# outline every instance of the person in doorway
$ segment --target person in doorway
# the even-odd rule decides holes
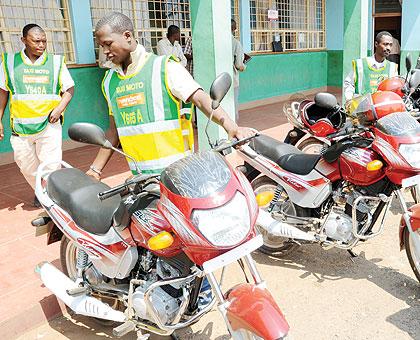
[[[232,44],[233,68],[233,80],[234,90],[235,112],[235,119],[237,123],[239,116],[239,72],[243,72],[246,68],[246,66],[244,63],[244,52],[241,43],[233,36],[237,28],[235,20],[231,19]]]
[[[157,45],[157,54],[160,56],[168,56],[172,55],[179,59],[182,66],[187,67],[187,60],[183,53],[182,48],[180,44],[180,31],[179,27],[174,25],[169,25],[167,33],[167,37],[160,40]]]
[[[359,59],[352,61],[353,68],[344,81],[344,90],[345,100],[348,101],[352,99],[356,95],[362,95],[370,93],[374,93],[377,89],[380,81],[385,78],[393,77],[398,75],[398,67],[396,63],[391,62],[386,59],[390,54],[393,43],[392,35],[389,32],[383,31],[376,35],[375,40],[375,52],[373,56]]]
[[[115,147],[120,142],[124,151],[133,157],[143,173],[158,174],[169,165],[194,151],[191,121],[180,114],[180,102],[192,102],[203,112],[209,116],[211,112],[211,99],[193,79],[186,69],[172,57],[159,56],[146,52],[144,47],[135,40],[133,25],[130,19],[122,13],[113,12],[100,19],[96,26],[95,34],[98,42],[103,48],[105,55],[113,64],[111,69],[105,74],[102,86],[103,92],[108,104],[110,121],[107,137]],[[220,107],[214,112],[213,119],[224,128],[230,137],[242,138],[252,136],[253,130],[241,127],[231,120],[225,111]],[[88,174],[100,180],[101,171],[111,157],[112,151],[101,148],[88,173]],[[136,166],[129,161],[130,170],[136,175]]]
[[[186,41],[186,42],[184,50],[184,54],[187,60],[187,65],[186,67],[190,74],[194,77],[193,72],[193,53],[192,42],[192,38],[193,37],[189,36]]]
[[[23,29],[23,35],[21,39],[24,45],[23,51],[15,53],[3,53],[0,68],[0,140],[4,140],[4,130],[1,120],[4,114],[7,103],[9,100],[11,135],[10,142],[14,152],[14,158],[21,172],[31,187],[35,189],[35,177],[38,166],[44,162],[55,162],[47,167],[50,171],[61,167],[62,153],[62,119],[64,112],[74,93],[74,83],[66,66],[63,56],[46,53],[47,41],[45,31],[39,26],[35,24],[28,24]],[[34,206],[39,207],[39,203],[35,196]]]
[[[401,47],[399,41],[394,37],[391,39],[393,40],[391,50],[389,55],[387,58],[388,60],[397,64],[398,66],[400,63],[400,53]]]

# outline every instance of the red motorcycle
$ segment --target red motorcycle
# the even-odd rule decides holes
[[[266,211],[260,211],[258,227],[264,238],[264,244],[260,249],[265,253],[281,255],[304,243],[318,243],[327,248],[336,247],[348,250],[353,255],[352,249],[357,243],[374,237],[382,231],[387,212],[395,195],[403,207],[403,219],[401,225],[401,248],[405,247],[411,266],[420,281],[420,204],[408,209],[402,192],[402,188],[417,186],[420,182],[420,124],[409,113],[399,112],[383,115],[373,104],[371,94],[359,99],[359,104],[354,111],[359,123],[354,127],[342,130],[330,136],[331,145],[320,154],[306,154],[289,144],[283,143],[267,136],[260,136],[239,149],[239,155],[246,163],[240,168],[250,180],[259,206]],[[318,103],[325,108],[331,110],[338,105],[334,95],[324,93],[317,96]],[[375,225],[385,208],[380,226]]]
[[[36,183],[36,194],[49,216],[32,221],[35,226],[49,225],[48,244],[61,240],[60,257],[63,273],[50,263],[41,263],[37,269],[45,286],[77,314],[120,323],[114,330],[115,336],[122,336],[130,331],[143,330],[162,335],[171,335],[176,330],[190,326],[212,309],[216,302],[233,339],[285,339],[289,330],[286,320],[261,278],[250,254],[262,245],[262,237],[253,229],[259,211],[252,188],[243,174],[230,166],[220,154],[242,141],[224,142],[211,151],[199,152],[177,161],[165,169],[160,176],[138,175],[113,189],[63,162],[64,168],[51,173],[44,171],[45,163],[39,167]],[[74,140],[114,149],[100,128],[93,124],[78,123],[70,126],[69,135]],[[245,271],[245,263],[252,277],[252,283],[241,283],[222,293],[221,284],[225,267],[238,260]],[[214,81],[211,90],[214,110],[230,87],[230,77],[226,73]],[[222,278],[218,281],[214,272],[222,268]]]

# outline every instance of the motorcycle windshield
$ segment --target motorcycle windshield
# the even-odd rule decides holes
[[[420,136],[420,123],[407,112],[396,112],[383,117],[377,121],[377,128],[382,132],[388,135],[395,136]]]
[[[223,190],[231,179],[231,173],[230,169],[227,165],[222,156],[215,152],[211,151],[199,152],[177,161],[171,165],[162,173],[161,180],[166,187],[173,192],[184,197],[193,198],[204,198]]]

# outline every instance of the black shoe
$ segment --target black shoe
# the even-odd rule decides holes
[[[33,202],[33,207],[38,208],[42,207],[41,206],[41,205],[37,197],[35,195]]]

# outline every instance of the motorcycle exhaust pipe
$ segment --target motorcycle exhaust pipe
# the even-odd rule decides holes
[[[275,236],[283,237],[288,238],[299,240],[316,241],[315,235],[312,235],[297,228],[287,223],[275,220],[271,215],[271,214],[261,209],[260,208],[256,224],[262,227],[266,231]]]
[[[75,296],[70,296],[67,291],[79,288],[77,284],[65,275],[54,266],[46,261],[37,265],[35,271],[39,274],[42,281],[47,288],[77,314],[108,320],[119,322],[124,322],[126,318],[123,312],[115,310],[106,304],[91,296],[87,296],[86,294]]]

